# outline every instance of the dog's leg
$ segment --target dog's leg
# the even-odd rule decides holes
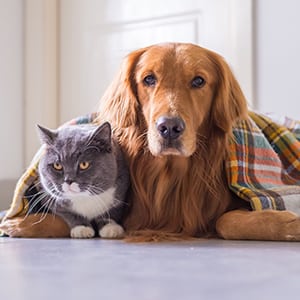
[[[24,217],[19,217],[5,220],[0,224],[0,228],[3,232],[11,237],[36,238],[49,238],[47,237],[55,238],[70,237],[70,229],[68,226],[60,217],[49,214],[31,214]]]
[[[217,231],[220,236],[225,239],[242,240],[262,240],[285,241],[300,241],[300,218],[292,212],[286,211],[275,211],[271,210],[259,211],[251,211],[235,210],[224,214],[218,220],[216,226]]]

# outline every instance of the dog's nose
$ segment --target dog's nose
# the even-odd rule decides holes
[[[181,118],[177,117],[170,117],[163,116],[159,117],[156,123],[156,127],[161,136],[165,139],[177,139],[183,132],[185,128],[185,124],[183,120]]]

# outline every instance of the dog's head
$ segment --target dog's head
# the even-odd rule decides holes
[[[191,156],[196,150],[199,136],[208,137],[212,131],[218,131],[222,133],[230,133],[234,124],[237,120],[246,116],[246,102],[242,92],[228,65],[220,56],[213,52],[192,44],[169,43],[156,45],[134,51],[126,57],[118,75],[105,94],[100,112],[107,119],[117,128],[121,129],[133,127],[143,135],[146,131],[149,150],[154,156],[169,155]]]

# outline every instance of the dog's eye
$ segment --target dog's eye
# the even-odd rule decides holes
[[[192,80],[191,84],[192,88],[199,88],[203,86],[205,83],[205,81],[201,76],[197,76]]]
[[[149,74],[151,75],[147,75],[143,80],[143,83],[147,86],[154,86],[156,83],[156,78],[153,74]]]

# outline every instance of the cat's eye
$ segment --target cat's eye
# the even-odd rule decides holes
[[[79,166],[81,170],[85,170],[89,168],[90,164],[89,162],[85,161],[84,161],[80,163]]]
[[[60,171],[64,168],[63,167],[60,163],[56,162],[54,164],[53,162],[53,167],[55,170]]]

